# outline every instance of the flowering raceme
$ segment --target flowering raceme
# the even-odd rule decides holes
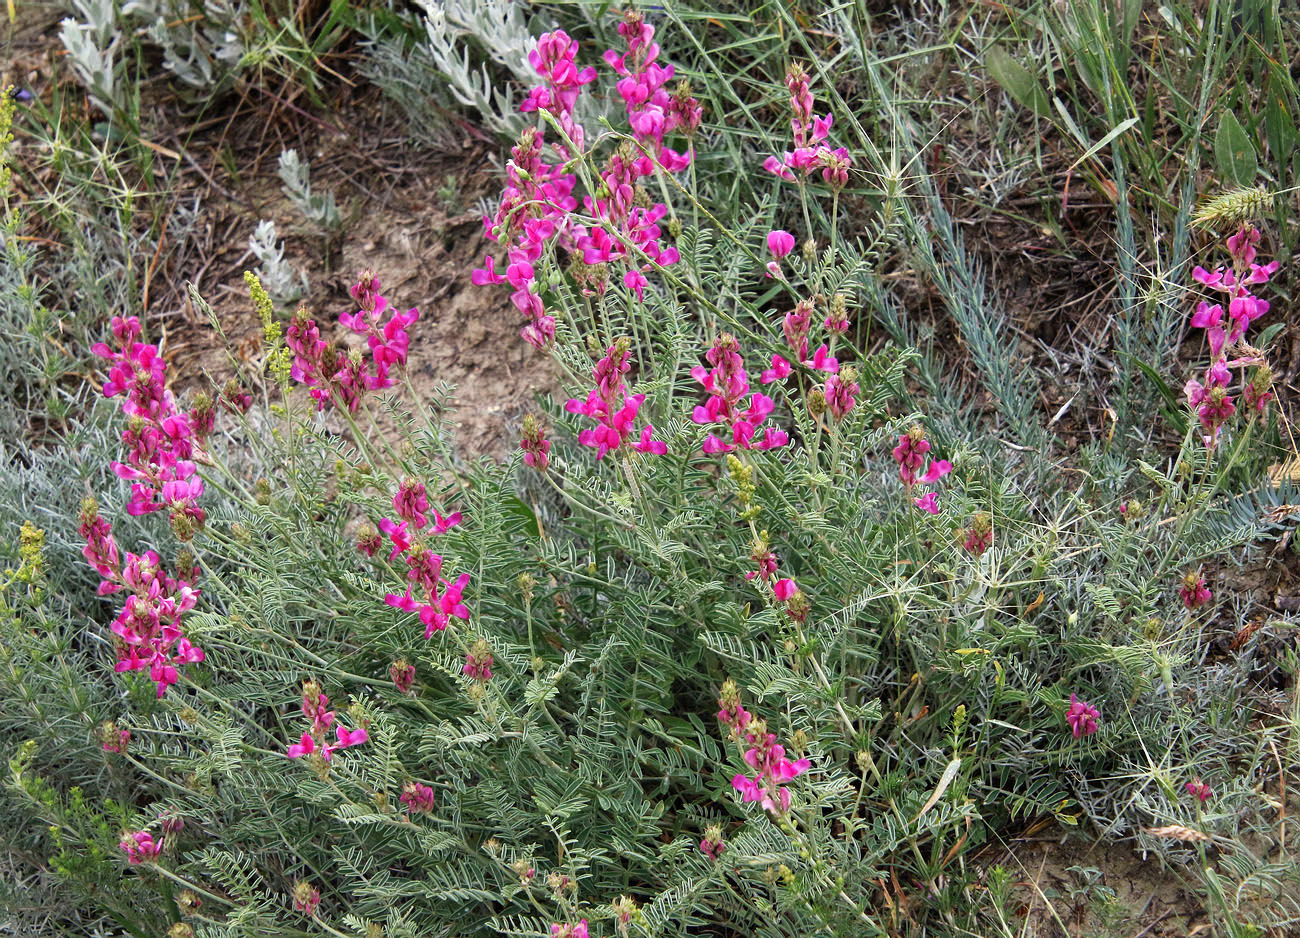
[[[1085,701],[1080,700],[1073,692],[1070,697],[1067,713],[1067,721],[1075,738],[1092,734],[1097,731],[1100,719],[1099,709]]]
[[[136,865],[156,859],[161,853],[164,845],[162,838],[155,840],[150,832],[146,830],[124,833],[119,845],[126,855],[129,864]]]
[[[802,179],[819,168],[824,181],[837,191],[846,185],[852,159],[844,147],[833,148],[826,142],[834,117],[829,113],[822,117],[814,116],[815,103],[810,87],[809,76],[802,66],[795,64],[787,71],[786,82],[792,115],[791,124],[795,149],[778,156],[769,156],[763,163],[764,169],[787,181],[797,181],[796,171]]]
[[[1194,610],[1205,604],[1212,598],[1212,594],[1208,587],[1204,578],[1199,571],[1191,571],[1185,575],[1179,590],[1179,596],[1187,610]]]
[[[102,390],[106,397],[123,396],[122,410],[129,422],[121,437],[127,448],[125,461],[110,464],[116,475],[131,483],[131,498],[127,505],[128,514],[139,515],[167,509],[177,535],[185,540],[206,518],[196,502],[204,491],[193,460],[199,449],[191,416],[180,411],[170,390],[166,388],[166,365],[158,346],[138,342],[142,327],[137,317],[114,317],[110,326],[118,347],[97,342],[91,351],[112,363]]]
[[[362,744],[369,739],[364,727],[350,730],[339,724],[335,726],[336,742],[327,742],[329,727],[334,724],[336,714],[328,709],[329,699],[315,682],[307,682],[303,687],[302,712],[310,721],[310,728],[302,733],[299,742],[288,746],[286,756],[291,759],[318,754],[326,761],[331,761],[334,751]]]
[[[1213,795],[1213,791],[1210,785],[1202,781],[1201,777],[1197,776],[1192,780],[1187,782],[1184,787],[1187,792],[1195,797],[1203,804],[1209,800]]]
[[[393,499],[394,510],[400,521],[382,518],[377,527],[392,541],[391,561],[403,556],[408,568],[408,586],[403,594],[389,593],[383,598],[387,605],[408,612],[417,612],[425,627],[424,638],[430,638],[434,632],[445,629],[451,618],[468,619],[470,613],[463,602],[463,591],[470,581],[469,573],[460,574],[453,582],[442,576],[443,557],[429,548],[426,542],[427,537],[441,535],[462,522],[462,512],[453,512],[446,516],[434,509],[432,525],[425,513],[430,508],[424,484],[410,478],[403,480]]]
[[[1214,448],[1223,427],[1237,411],[1230,387],[1233,381],[1232,368],[1244,365],[1259,365],[1253,378],[1243,382],[1241,396],[1248,407],[1262,413],[1272,394],[1271,373],[1259,354],[1244,344],[1245,334],[1254,321],[1269,311],[1270,304],[1254,295],[1250,288],[1267,283],[1280,266],[1277,261],[1262,265],[1255,263],[1261,233],[1252,226],[1243,226],[1225,242],[1233,265],[1228,269],[1216,268],[1212,273],[1199,266],[1193,268],[1193,278],[1204,287],[1223,293],[1227,306],[1227,322],[1223,304],[1200,301],[1191,319],[1191,327],[1204,329],[1212,361],[1201,379],[1190,378],[1184,388],[1187,401],[1196,413],[1204,433],[1203,441],[1208,448]],[[1227,359],[1226,348],[1240,343],[1247,353],[1233,360]]]
[[[578,43],[561,30],[542,35],[529,61],[545,82],[531,91],[520,110],[546,113],[569,140],[549,144],[560,160],[553,165],[543,160],[544,132],[532,126],[524,131],[507,166],[507,182],[495,215],[483,218],[487,238],[508,244],[505,271],[500,274],[491,255],[470,277],[476,285],[509,283],[513,305],[529,319],[520,335],[533,346],[545,349],[555,338],[555,319],[544,309],[536,267],[548,252],[563,251],[574,258],[573,275],[587,293],[605,294],[613,271],[622,270],[622,284],[640,298],[648,284],[647,273],[680,260],[676,248],[662,245],[660,222],[668,212],[666,204],[640,199],[641,181],[662,172],[681,172],[692,158],[665,145],[665,134],[676,131],[692,138],[700,123],[700,107],[684,85],[670,95],[664,86],[674,76],[673,66],[657,63],[659,48],[653,41],[654,28],[632,11],[618,29],[628,45],[624,51],[608,50],[603,58],[620,77],[615,88],[623,99],[632,139],[619,145],[599,174],[598,190],[583,197],[582,203],[592,220],[590,224],[575,214],[579,204],[574,192],[578,179],[569,161],[582,152],[586,133],[572,114],[580,92],[597,77],[594,67],[577,67]]]
[[[367,270],[349,290],[358,305],[357,312],[340,314],[339,322],[353,332],[366,337],[371,357],[368,363],[359,350],[347,350],[328,344],[322,339],[316,322],[302,308],[296,312],[286,332],[285,343],[294,354],[290,373],[294,380],[307,385],[319,410],[332,403],[354,413],[366,391],[380,390],[393,386],[397,380],[389,374],[393,366],[405,364],[410,343],[406,329],[419,318],[419,309],[412,308],[403,313],[393,310],[386,321],[383,317],[389,303],[379,292],[381,283]]]
[[[630,371],[630,342],[622,337],[609,348],[593,369],[595,384],[585,400],[569,399],[564,408],[571,413],[581,414],[595,419],[599,425],[593,429],[583,429],[577,439],[582,445],[596,448],[598,461],[608,452],[617,449],[632,437],[637,414],[645,399],[645,394],[626,395],[623,375]],[[641,430],[638,439],[630,445],[637,451],[661,455],[667,452],[667,444],[653,439],[653,424],[646,424]]]
[[[733,788],[741,793],[744,802],[759,801],[765,809],[775,814],[783,814],[789,811],[792,796],[785,784],[810,768],[811,762],[805,758],[792,761],[786,758],[784,747],[777,743],[775,734],[769,733],[765,722],[752,719],[740,704],[738,692],[733,682],[729,681],[724,684],[719,700],[720,708],[718,718],[730,728],[732,738],[736,740],[743,750],[743,759],[756,773],[752,776],[737,773],[732,780]]]
[[[117,661],[114,668],[118,673],[147,669],[160,697],[179,680],[179,666],[204,661],[204,652],[190,642],[183,632],[182,616],[196,606],[200,593],[192,584],[198,570],[190,560],[180,564],[177,577],[167,576],[157,554],[150,550],[139,556],[127,552],[122,560],[109,524],[99,514],[93,499],[87,499],[82,506],[80,533],[87,543],[82,554],[102,578],[98,591],[100,595],[129,591],[126,601],[111,627],[116,639]]]
[[[900,435],[897,446],[892,451],[899,468],[900,477],[910,493],[916,484],[932,484],[951,472],[951,463],[946,460],[932,460],[927,465],[926,456],[932,446],[925,437],[925,430],[920,425],[913,425],[906,434]],[[936,492],[928,492],[912,499],[917,507],[931,514],[938,514],[937,496]]]
[[[760,393],[752,393],[746,408],[741,400],[750,390],[749,376],[734,335],[723,333],[705,355],[711,369],[696,365],[690,373],[710,393],[706,404],[695,407],[692,418],[696,424],[723,424],[729,432],[730,440],[725,440],[711,432],[702,446],[703,454],[710,455],[733,452],[736,448],[762,450],[785,446],[789,441],[788,434],[774,425],[761,426],[776,407],[772,398]]]

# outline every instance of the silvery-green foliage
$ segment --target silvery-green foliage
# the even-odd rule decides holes
[[[244,3],[218,0],[201,4],[197,16],[195,5],[179,0],[73,0],[76,15],[63,20],[59,34],[76,76],[88,90],[95,104],[110,115],[115,105],[120,106],[121,79],[117,54],[124,36],[146,36],[163,51],[163,65],[185,85],[212,93],[226,86],[243,59],[249,42],[244,33],[250,14]]]
[[[116,104],[116,53],[122,36],[113,0],[76,0],[75,4],[79,18],[65,18],[61,23],[59,34],[72,68],[78,79],[86,88],[94,105],[111,116]]]
[[[517,3],[506,0],[491,0],[481,3],[463,3],[458,0],[421,0],[420,6],[425,10],[423,50],[433,65],[447,80],[446,90],[455,102],[474,111],[487,127],[504,136],[515,136],[525,123],[518,113],[510,87],[499,80],[485,63],[475,64],[475,58],[485,55],[517,81],[529,82],[537,78],[528,61],[528,53],[535,43]]]
[[[268,294],[280,305],[288,305],[303,296],[307,290],[308,282],[305,273],[296,271],[292,263],[284,257],[283,242],[279,241],[275,222],[263,218],[258,224],[249,240],[249,248],[260,262],[259,277]]]
[[[278,173],[283,185],[284,193],[308,222],[321,230],[329,232],[335,231],[342,226],[342,218],[333,192],[314,190],[310,181],[310,166],[299,158],[296,149],[289,149],[281,152],[278,162]]]
[[[183,83],[197,89],[213,90],[227,81],[242,59],[247,45],[239,31],[247,13],[245,5],[224,0],[210,0],[202,5],[202,17],[194,18],[192,4],[175,0],[130,0],[122,6],[122,16],[146,28],[150,39],[162,49],[164,65]]]

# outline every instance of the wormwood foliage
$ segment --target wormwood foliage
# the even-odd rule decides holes
[[[1264,755],[1287,720],[1265,688],[1291,665],[1268,659],[1267,641],[1291,627],[1280,621],[1255,625],[1237,655],[1210,656],[1216,628],[1241,633],[1216,570],[1281,534],[1298,501],[1289,486],[1253,480],[1247,492],[1225,496],[1232,481],[1257,468],[1252,442],[1275,429],[1266,413],[1241,414],[1207,447],[1186,407],[1182,445],[1139,461],[1102,448],[1069,466],[1054,457],[1050,427],[1035,408],[1033,376],[1000,347],[1008,330],[952,220],[926,183],[910,192],[896,153],[854,146],[849,165],[829,144],[804,174],[785,128],[794,113],[795,144],[822,144],[824,126],[800,121],[808,74],[792,68],[769,95],[784,108],[772,152],[749,153],[730,166],[749,178],[741,210],[723,212],[696,175],[690,88],[673,89],[679,123],[667,131],[628,92],[626,115],[583,134],[563,93],[594,81],[586,51],[549,33],[534,64],[554,96],[515,151],[494,235],[507,256],[475,272],[480,287],[508,280],[527,339],[554,357],[570,393],[525,421],[520,452],[502,465],[459,458],[441,417],[447,389],[421,395],[406,378],[408,330],[416,321],[364,274],[340,329],[302,312],[280,323],[265,288],[249,275],[264,355],[231,388],[181,406],[128,319],[116,319],[106,358],[107,394],[127,403],[117,450],[90,431],[70,463],[115,542],[173,581],[144,574],[116,594],[95,594],[125,578],[57,462],[35,452],[3,461],[31,498],[0,510],[14,542],[0,582],[0,738],[8,761],[2,807],[18,926],[67,933],[189,936],[1020,934],[1007,871],[973,860],[996,855],[1008,832],[1031,820],[1129,837],[1171,862],[1206,869],[1207,892],[1225,920],[1287,925],[1294,873],[1251,834],[1268,809]],[[905,253],[933,280],[996,400],[984,415],[910,345],[911,326],[882,266]],[[171,674],[135,666],[122,601],[196,599],[175,621],[202,653]],[[618,60],[636,82],[655,84],[643,51]],[[621,214],[611,207],[627,165],[635,170]],[[1263,896],[1255,907],[1227,887],[1249,881]],[[591,201],[538,192],[546,180]],[[623,39],[645,36],[643,19],[628,18]]]

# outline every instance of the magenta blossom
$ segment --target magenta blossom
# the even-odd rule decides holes
[[[585,429],[578,434],[580,444],[596,448],[598,461],[608,452],[617,449],[631,438],[638,411],[645,399],[643,394],[627,395],[623,375],[629,371],[630,343],[623,338],[608,348],[606,354],[593,369],[595,384],[585,400],[569,399],[564,407],[568,412],[582,414],[597,420],[599,425],[593,429]],[[653,454],[664,454],[667,450],[666,444],[652,439],[653,425],[647,424],[641,431],[637,441],[630,444],[634,450]]]
[[[823,391],[827,409],[837,421],[842,420],[855,406],[860,387],[854,378],[853,369],[847,367],[842,374],[832,374],[826,380]]]
[[[410,813],[429,813],[434,809],[435,799],[434,789],[427,785],[414,782],[406,782],[403,787],[403,792],[399,799],[401,803],[405,805]]]
[[[923,511],[936,516],[939,512],[937,500],[937,493],[933,492],[927,492],[920,496],[913,499],[915,506]]]
[[[699,845],[701,852],[710,859],[715,861],[719,860],[725,848],[725,844],[722,838],[721,830],[718,825],[712,825],[707,830]]]
[[[399,693],[406,694],[410,692],[416,673],[416,669],[404,659],[399,659],[391,663],[389,673],[395,687]]]
[[[126,856],[129,864],[136,865],[154,860],[161,854],[163,847],[163,842],[161,838],[156,841],[147,829],[134,832],[128,832],[124,834],[119,844]]]
[[[405,312],[392,311],[386,320],[382,317],[389,308],[387,299],[379,294],[379,281],[367,270],[350,290],[360,307],[356,312],[343,312],[339,317],[340,324],[354,333],[365,336],[370,353],[369,362],[359,350],[348,351],[326,343],[321,337],[319,328],[303,309],[295,314],[286,332],[285,344],[294,354],[291,370],[293,379],[307,386],[319,410],[330,404],[355,412],[364,393],[392,387],[397,381],[389,372],[395,365],[405,365],[409,346],[407,330],[419,317],[419,311],[413,307]]]
[[[486,682],[492,678],[492,667],[494,660],[490,646],[485,640],[479,639],[466,654],[466,659],[461,672],[476,680]]]
[[[536,418],[530,415],[524,417],[520,448],[524,453],[524,460],[525,464],[540,470],[546,470],[549,464],[549,452],[551,445],[550,440],[546,438],[545,429]]]
[[[735,336],[723,334],[706,354],[706,359],[713,368],[693,367],[691,375],[704,386],[709,395],[706,403],[695,407],[692,418],[696,424],[721,424],[730,430],[728,441],[710,432],[701,449],[707,455],[731,452],[737,448],[750,449],[769,449],[784,446],[789,442],[788,434],[776,427],[762,424],[775,408],[775,401],[762,393],[753,393],[746,408],[741,400],[750,390],[749,378]]]
[[[152,550],[140,555],[127,552],[124,559],[120,555],[109,524],[101,517],[92,499],[83,503],[80,530],[87,543],[82,553],[102,578],[98,591],[101,596],[125,590],[129,594],[111,628],[116,638],[116,673],[146,669],[156,685],[158,697],[179,680],[179,666],[204,661],[204,653],[184,635],[182,617],[197,605],[200,592],[191,585],[199,570],[190,563],[188,571],[180,569],[174,578],[164,571],[160,558]]]
[[[837,191],[846,186],[853,159],[844,147],[833,148],[826,143],[833,121],[831,113],[819,118],[814,113],[815,104],[807,72],[800,65],[794,65],[787,71],[786,86],[789,93],[794,149],[783,153],[780,157],[770,156],[763,161],[763,169],[787,181],[797,182],[796,172],[805,179],[815,171],[820,170],[823,180]]]
[[[451,618],[468,619],[470,613],[462,600],[463,592],[470,579],[469,574],[462,574],[453,581],[442,575],[443,556],[429,549],[427,539],[442,534],[463,521],[462,512],[453,512],[446,516],[433,509],[434,523],[429,527],[427,517],[417,510],[411,520],[398,523],[386,518],[380,520],[379,527],[392,541],[393,547],[389,558],[390,562],[403,555],[407,568],[408,587],[404,594],[387,593],[384,598],[386,605],[407,612],[417,612],[425,626],[425,638],[446,627]],[[394,506],[400,501],[410,514],[413,509],[409,494],[404,499],[400,490]],[[408,530],[408,524],[415,524],[415,531]],[[419,503],[416,499],[413,507],[418,509]]]
[[[552,924],[551,929],[551,934],[552,938],[589,938],[587,919],[582,919],[578,924]]]
[[[795,240],[793,235],[783,230],[773,230],[767,236],[767,247],[773,258],[766,266],[768,277],[773,277],[784,280],[785,278],[779,262],[791,252],[795,244]]]
[[[335,725],[335,715],[333,711],[328,710],[329,700],[313,681],[304,685],[302,704],[303,712],[310,722],[310,728],[302,733],[299,741],[287,747],[287,758],[294,759],[318,753],[326,761],[331,761],[334,751],[362,744],[368,740],[367,730],[360,728],[350,730],[340,724]],[[334,725],[337,742],[327,743],[327,734],[330,725]]]
[[[755,775],[736,774],[732,780],[733,788],[741,793],[743,802],[759,801],[765,809],[774,814],[788,813],[792,797],[785,784],[809,769],[812,763],[806,758],[791,761],[786,758],[784,746],[777,744],[775,734],[769,733],[763,721],[752,721],[743,738],[748,747],[743,754],[744,761],[755,771]]]
[[[914,424],[906,434],[900,435],[897,446],[891,451],[898,465],[900,477],[909,492],[918,484],[933,484],[951,472],[951,463],[946,460],[933,460],[926,464],[926,457],[932,446],[925,437],[923,428]],[[917,508],[931,514],[939,514],[936,492],[926,492],[912,499]]]
[[[294,884],[292,892],[294,909],[308,916],[315,916],[320,902],[320,890],[306,882],[299,881]]]
[[[760,383],[767,384],[777,381],[783,380],[792,373],[791,364],[784,358],[777,354],[773,354],[771,360],[771,367],[761,373]]]
[[[1209,800],[1213,794],[1212,788],[1197,775],[1193,780],[1186,783],[1184,789],[1195,797],[1203,804]]]
[[[1194,610],[1208,602],[1212,598],[1212,594],[1208,587],[1204,578],[1199,571],[1192,571],[1185,575],[1179,590],[1179,596],[1187,610]]]
[[[1098,709],[1085,701],[1079,700],[1076,694],[1071,693],[1067,714],[1067,721],[1075,738],[1092,734],[1097,731],[1101,714]]]

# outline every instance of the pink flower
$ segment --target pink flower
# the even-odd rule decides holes
[[[416,480],[407,478],[402,481],[392,502],[397,515],[405,521],[412,523],[417,530],[423,528],[429,521],[424,513],[429,507],[425,486]]]
[[[101,747],[103,751],[119,754],[124,754],[127,750],[131,737],[130,731],[125,729],[119,730],[109,724],[102,735]]]
[[[784,358],[777,354],[773,354],[771,360],[771,368],[763,371],[760,378],[761,384],[768,384],[779,380],[783,380],[791,374],[792,370],[790,363]]]
[[[659,455],[667,454],[667,444],[662,441],[656,441],[651,438],[654,431],[653,424],[647,424],[642,428],[639,441],[632,444],[634,450]]]
[[[705,836],[700,840],[699,848],[704,855],[715,861],[719,860],[725,848],[725,844],[722,839],[720,826],[714,825],[707,830]]]
[[[430,813],[434,809],[435,799],[434,789],[429,786],[411,781],[404,784],[402,794],[399,800],[412,813]]]
[[[1097,731],[1100,718],[1100,713],[1098,709],[1085,701],[1079,700],[1076,694],[1072,693],[1070,697],[1067,721],[1075,738],[1092,734]]]
[[[287,758],[299,758],[314,753],[315,749],[315,740],[309,732],[304,731],[302,735],[299,743],[289,745],[287,752]]]
[[[493,677],[491,669],[494,661],[490,646],[485,640],[480,639],[473,644],[467,655],[461,672],[476,680],[486,682]]]
[[[832,374],[838,373],[839,367],[838,360],[831,355],[827,346],[823,344],[816,351],[813,356],[811,366],[815,370],[823,371]]]
[[[768,275],[784,279],[779,266],[779,261],[790,254],[795,245],[795,237],[785,230],[773,230],[767,236],[767,247],[773,258],[767,265]]]
[[[729,430],[730,442],[710,432],[701,449],[707,455],[730,452],[737,448],[750,449],[768,449],[786,445],[789,436],[776,428],[760,426],[775,409],[775,402],[765,394],[755,393],[750,396],[748,407],[744,407],[742,399],[750,388],[749,377],[735,336],[722,334],[705,356],[712,369],[697,366],[690,372],[709,394],[707,402],[695,408],[692,417],[696,424],[721,424]]]
[[[402,694],[408,694],[411,688],[416,674],[416,668],[403,659],[398,659],[390,665],[389,674],[398,692]]]
[[[1212,597],[1212,592],[1208,589],[1204,577],[1200,575],[1199,571],[1192,571],[1185,575],[1179,591],[1179,595],[1185,607],[1189,610],[1195,610],[1209,601]]]
[[[775,734],[767,732],[766,724],[761,721],[750,722],[743,735],[743,760],[757,773],[751,777],[745,774],[736,774],[732,779],[733,788],[741,793],[743,802],[760,802],[765,809],[775,814],[783,814],[789,811],[791,796],[785,785],[809,769],[812,763],[805,758],[792,761],[785,756],[786,749],[777,743]]]
[[[928,492],[920,496],[913,499],[916,507],[935,516],[939,513],[939,508],[937,502],[937,493],[933,492]]]
[[[856,397],[860,390],[860,386],[848,373],[854,369],[846,369],[846,376],[835,374],[830,375],[826,380],[823,391],[827,408],[836,420],[841,420],[856,406]]]
[[[549,459],[548,455],[551,443],[545,436],[545,429],[536,418],[528,414],[524,419],[520,447],[524,454],[524,463],[532,467],[543,471],[549,466]]]
[[[1213,792],[1211,787],[1207,784],[1197,775],[1193,780],[1185,783],[1185,790],[1198,799],[1203,805],[1212,796]]]
[[[320,902],[320,894],[318,889],[303,881],[297,881],[294,886],[292,892],[294,909],[308,916],[315,916]]]
[[[965,534],[963,545],[964,549],[978,556],[985,552],[991,544],[993,539],[993,533],[991,520],[987,514],[977,513]]]
[[[145,830],[124,833],[119,845],[126,855],[129,864],[136,865],[154,860],[161,854],[163,847],[162,839],[155,841],[151,833]]]
[[[588,394],[586,400],[572,399],[566,402],[565,408],[568,412],[586,415],[598,421],[598,427],[581,431],[578,437],[580,444],[596,448],[598,461],[610,450],[616,450],[630,438],[637,413],[645,398],[642,394],[626,395],[623,376],[629,369],[629,342],[625,339],[621,339],[611,346],[593,370],[595,386]],[[649,437],[654,428],[642,429],[638,443],[631,444],[639,451],[662,454],[666,452],[666,445]]]
[[[777,600],[783,602],[787,601],[797,593],[798,589],[793,579],[785,578],[777,581],[773,587],[774,594]]]
[[[587,920],[583,918],[578,924],[553,924],[551,927],[551,934],[552,938],[589,938]]]
[[[764,169],[788,181],[796,181],[793,170],[799,170],[805,177],[815,169],[821,168],[823,179],[837,191],[847,184],[848,169],[853,163],[845,148],[832,148],[824,142],[828,137],[833,123],[833,116],[828,114],[821,118],[814,115],[815,104],[806,71],[800,65],[793,65],[787,73],[786,84],[790,93],[791,125],[795,149],[784,153],[781,157],[769,156],[763,163]]]

